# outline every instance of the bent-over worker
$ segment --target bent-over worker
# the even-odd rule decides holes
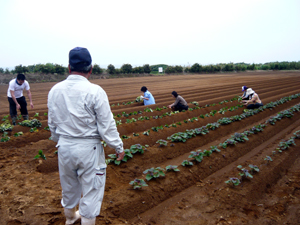
[[[247,91],[247,95],[249,96],[249,100],[243,100],[244,105],[248,106],[247,107],[247,109],[255,109],[260,107],[263,106],[262,102],[257,94],[258,93],[256,93],[250,88],[248,88]]]
[[[176,111],[180,111],[181,112],[182,110],[186,110],[188,109],[188,105],[186,101],[185,102],[184,98],[179,95],[178,94],[176,91],[173,91],[172,94],[172,96],[176,99],[174,103],[168,106],[168,108],[172,108]]]

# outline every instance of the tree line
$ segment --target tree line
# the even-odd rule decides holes
[[[163,68],[163,72],[167,74],[194,73],[206,73],[229,72],[237,72],[249,70],[300,70],[300,61],[296,62],[289,62],[286,61],[282,62],[271,62],[262,64],[232,63],[224,63],[213,65],[203,65],[196,63],[191,66],[185,66],[177,65],[173,66],[164,64],[152,65],[146,64],[142,66],[134,67],[130,64],[123,64],[121,68],[115,68],[115,66],[111,64],[108,65],[106,69],[102,68],[97,64],[94,64],[93,67],[92,74],[103,74],[104,72],[111,75],[126,74],[150,74],[148,73],[157,74],[158,72],[158,68],[161,67]],[[0,68],[0,73],[5,74],[31,73],[52,74],[58,74],[63,75],[68,73],[68,68],[58,64],[48,63],[46,64],[39,64],[26,66],[18,65],[12,70]]]

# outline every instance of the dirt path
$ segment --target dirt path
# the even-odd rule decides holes
[[[300,73],[290,72],[256,72],[233,74],[209,75],[170,76],[91,80],[100,85],[107,91],[114,115],[141,111],[141,114],[115,117],[123,123],[117,126],[121,136],[126,134],[129,138],[123,140],[126,149],[135,144],[149,145],[144,154],[136,153],[127,163],[123,162],[119,166],[108,164],[105,194],[100,216],[97,217],[97,224],[299,224],[300,208],[299,204],[300,192],[299,174],[300,162],[299,158],[300,140],[295,138],[295,144],[280,154],[276,149],[281,142],[293,136],[295,132],[300,130],[300,112],[294,110],[292,118],[283,118],[272,125],[265,121],[285,110],[289,110],[300,103],[299,89]],[[30,111],[31,119],[37,111],[43,126],[35,133],[31,133],[28,128],[17,125],[8,134],[11,138],[8,142],[0,143],[0,224],[14,225],[19,224],[64,224],[63,210],[60,203],[61,192],[55,143],[49,140],[50,132],[43,129],[47,126],[46,105],[48,92],[54,83],[31,84],[35,109]],[[283,99],[276,107],[268,108],[251,116],[220,126],[206,134],[196,135],[185,142],[172,142],[167,138],[176,133],[203,127],[216,122],[225,117],[230,118],[242,115],[244,109],[234,97],[241,94],[242,84],[252,88],[258,93],[264,104]],[[250,129],[260,124],[266,124],[262,131],[248,136],[249,140],[226,148],[218,147],[222,152],[213,152],[209,157],[205,156],[200,164],[189,158],[191,151],[204,150],[222,143],[233,135]],[[144,187],[140,190],[133,190],[129,182],[136,178],[146,179],[143,171],[152,167],[164,168],[168,165],[177,165],[180,172],[165,172],[166,176],[147,181],[148,187]],[[186,99],[193,110],[171,115],[169,109],[155,110],[174,102],[170,94],[174,89]],[[132,102],[140,93],[139,88],[145,84],[154,96],[157,104],[150,107],[154,112],[144,112],[147,107],[134,103],[123,106],[123,102]],[[260,170],[252,179],[244,179],[241,184],[233,188],[224,183],[231,177],[239,177],[238,165],[248,169],[250,164],[257,165]],[[8,114],[8,105],[6,97],[6,86],[0,86],[0,118]],[[40,149],[44,152],[48,160],[34,159]],[[180,166],[183,160],[189,160],[195,164],[189,167]],[[161,147],[156,142],[160,139],[168,140],[167,146]],[[16,138],[12,135],[21,131],[25,134]],[[268,154],[274,161],[267,163],[265,159]],[[114,151],[106,147],[106,156]],[[189,102],[198,101],[199,108]],[[127,119],[135,118],[135,122],[127,123]],[[155,131],[151,128],[161,126],[162,129]],[[150,119],[137,120],[142,116]],[[144,135],[144,131],[150,131],[149,135]]]

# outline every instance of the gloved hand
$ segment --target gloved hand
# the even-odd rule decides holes
[[[144,99],[144,96],[139,96],[143,99]]]

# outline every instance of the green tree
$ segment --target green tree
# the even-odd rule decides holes
[[[15,66],[15,73],[24,73],[29,72],[28,68],[26,66],[22,66],[22,64],[21,64],[17,66]]]
[[[115,73],[117,74],[121,74],[121,69],[115,69]]]
[[[124,74],[127,74],[132,73],[132,68],[131,64],[123,64],[121,68],[121,72]]]
[[[254,63],[252,64],[247,66],[247,70],[256,70],[255,64]]]
[[[4,73],[4,69],[2,68],[0,68],[0,73]]]
[[[9,68],[6,68],[4,72],[4,74],[10,74],[10,72]]]
[[[144,73],[145,73],[149,74],[151,71],[150,65],[149,64],[145,64],[144,66],[143,64],[143,69]]]
[[[107,68],[107,72],[110,74],[115,74],[116,72],[116,71],[115,67],[111,64],[109,64]]]
[[[35,67],[35,65],[28,65],[27,67],[28,69],[29,74],[30,73],[34,73]]]
[[[226,72],[229,72],[234,71],[234,67],[233,63],[228,63],[230,64],[225,64],[225,65],[222,70]]]
[[[143,67],[136,67],[132,69],[132,73],[141,74],[145,73],[144,72],[144,71]]]
[[[103,71],[98,64],[95,64],[93,65],[92,74],[102,74],[103,72]]]
[[[202,72],[202,66],[197,63],[193,64],[190,70],[191,72],[196,73]]]
[[[55,64],[53,69],[55,73],[62,75],[63,75],[67,72],[67,68],[62,66],[63,65]]]
[[[270,68],[271,67],[267,64],[263,64],[261,67],[262,70],[269,70]]]
[[[190,72],[190,68],[189,67],[185,67],[184,70],[185,73],[189,73]]]
[[[175,72],[178,73],[182,73],[183,71],[183,67],[181,66],[176,65],[174,68]]]
[[[173,66],[169,66],[165,69],[165,73],[169,74],[174,73],[176,72],[174,67]]]

